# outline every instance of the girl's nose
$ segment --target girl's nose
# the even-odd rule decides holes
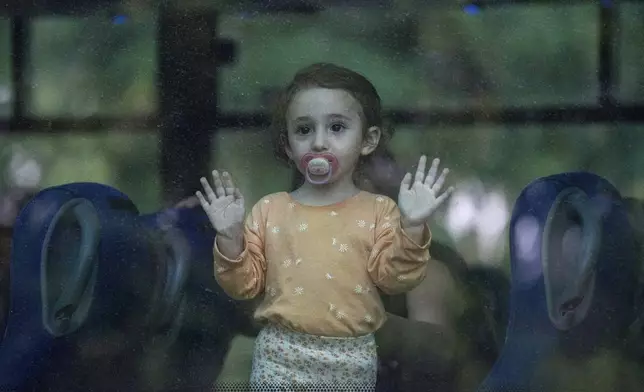
[[[314,139],[313,138],[312,150],[317,151],[322,151],[328,149],[328,139],[327,132],[324,130],[317,130]]]

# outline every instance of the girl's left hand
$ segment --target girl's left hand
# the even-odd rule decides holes
[[[401,222],[407,226],[419,226],[425,224],[433,212],[450,196],[454,189],[453,187],[449,187],[445,192],[439,195],[441,189],[450,170],[445,168],[436,180],[436,177],[440,161],[437,157],[434,160],[426,176],[425,174],[427,157],[424,155],[420,157],[419,162],[413,183],[411,173],[406,174],[401,183],[398,202],[398,205],[401,212]]]

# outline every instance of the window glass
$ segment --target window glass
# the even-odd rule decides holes
[[[13,101],[12,92],[13,87],[11,77],[11,38],[10,21],[6,18],[0,18],[0,118],[9,116],[13,110],[11,106]]]
[[[618,82],[618,90],[617,95],[620,100],[626,103],[640,103],[644,102],[644,71],[642,65],[644,58],[644,45],[642,45],[642,37],[644,37],[644,4],[635,2],[632,3],[626,2],[620,4],[618,22],[620,27],[616,40],[618,52],[618,56],[616,56],[616,67]]]
[[[451,169],[450,182],[457,187],[457,193],[451,199],[447,208],[438,213],[435,227],[436,237],[454,244],[471,263],[485,263],[507,267],[507,228],[514,204],[522,189],[537,178],[568,171],[589,171],[605,177],[625,196],[644,195],[644,176],[633,168],[642,167],[644,161],[637,140],[644,140],[644,126],[608,126],[600,125],[572,126],[534,125],[530,126],[474,126],[466,127],[448,126],[439,128],[399,127],[391,141],[391,148],[399,165],[411,171],[422,153],[427,154],[429,158],[439,157],[445,166]]]
[[[25,106],[34,116],[82,117],[96,115],[146,115],[156,111],[156,19],[153,14],[141,13],[112,16],[106,12],[86,17],[43,17],[35,19],[32,25],[29,68],[27,73],[30,89],[29,93],[30,99]]]
[[[263,129],[220,129],[212,136],[212,160],[211,169],[227,170],[232,174],[233,179],[244,195],[248,210],[262,197],[271,193],[283,191],[290,191],[292,178],[292,171],[275,158],[269,132]]]
[[[74,132],[50,134],[44,133],[21,133],[0,135],[0,197],[13,202],[13,207],[6,205],[1,224],[12,224],[15,217],[15,201],[26,194],[49,187],[67,183],[85,181],[101,183],[115,187],[129,196],[142,213],[154,211],[160,207],[159,189],[160,185],[157,154],[158,148],[158,137],[156,133],[132,130],[131,132],[117,131],[110,131],[79,133]]]
[[[289,80],[297,69],[312,62],[327,61],[338,63],[367,74],[379,90],[385,107],[404,109],[482,107],[514,106],[525,107],[571,104],[595,104],[597,99],[597,9],[591,3],[571,5],[529,5],[488,8],[474,12],[452,7],[421,7],[413,12],[384,11],[377,8],[331,7],[316,15],[222,14],[219,35],[236,40],[239,46],[239,57],[236,63],[222,68],[220,103],[222,111],[253,111],[268,108],[272,94]]]

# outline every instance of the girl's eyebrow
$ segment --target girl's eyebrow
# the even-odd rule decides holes
[[[351,121],[351,118],[348,117],[344,115],[340,114],[331,114],[327,117],[334,119],[342,119],[346,121]]]
[[[327,118],[332,119],[341,119],[347,121],[351,121],[351,118],[347,116],[346,115],[333,113],[334,114],[329,114],[328,113]],[[295,121],[310,121],[312,117],[306,116],[300,116],[295,119]]]

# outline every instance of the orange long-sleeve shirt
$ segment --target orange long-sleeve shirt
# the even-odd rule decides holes
[[[386,321],[386,314],[376,287],[388,294],[402,293],[413,289],[424,279],[429,259],[430,229],[425,225],[422,244],[415,243],[401,228],[399,208],[392,199],[363,191],[343,202],[327,206],[308,206],[298,203],[286,191],[266,196],[253,207],[246,221],[244,239],[244,249],[236,260],[225,257],[214,245],[215,278],[225,292],[234,299],[250,299],[263,294],[263,300],[256,310],[255,317],[259,322],[271,322],[295,331],[322,336],[346,337],[363,335],[376,331]]]

